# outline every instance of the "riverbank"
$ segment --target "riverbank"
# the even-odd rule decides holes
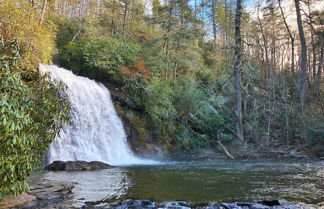
[[[38,173],[35,173],[30,184],[30,190],[23,194],[16,197],[9,197],[5,199],[0,201],[0,209],[19,208],[37,208],[41,209],[42,208],[46,209],[63,208],[74,208],[72,205],[72,194],[73,196],[72,190],[75,186],[74,183],[65,181],[57,181],[41,179],[37,180]]]
[[[223,203],[210,202],[205,204],[192,204],[191,202],[181,201],[157,202],[158,201],[147,200],[129,199],[121,201],[108,201],[88,202],[84,204],[76,204],[73,200],[73,194],[72,190],[75,183],[69,182],[44,180],[41,182],[31,184],[31,190],[17,197],[7,199],[0,202],[0,209],[76,209],[324,209],[324,201],[315,205],[313,204],[297,203],[289,202],[285,200],[263,200],[255,203],[247,202]]]
[[[294,203],[283,200],[264,200],[254,203],[243,202],[227,203],[219,203],[211,202],[207,204],[194,205],[189,202],[181,201],[159,202],[148,200],[141,200],[129,199],[117,202],[104,202],[88,203],[81,206],[75,206],[71,197],[73,195],[70,189],[72,184],[68,182],[42,182],[42,189],[46,189],[46,192],[40,192],[41,188],[36,189],[12,199],[10,199],[7,205],[0,205],[0,208],[7,209],[9,208],[14,209],[324,209],[324,202],[315,205],[302,203]]]

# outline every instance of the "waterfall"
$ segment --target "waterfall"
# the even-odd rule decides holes
[[[100,83],[98,83],[93,80],[83,77],[74,75],[71,71],[52,65],[47,65],[41,64],[39,68],[40,74],[49,73],[52,82],[62,81],[67,87],[65,93],[72,107],[71,120],[70,124],[65,124],[48,149],[46,159],[47,165],[55,160],[68,161],[80,160],[89,161],[102,161],[112,165],[135,164],[145,164],[155,162],[148,160],[140,159],[133,154],[127,143],[126,135],[123,128],[122,122],[115,110],[110,95],[109,90]]]

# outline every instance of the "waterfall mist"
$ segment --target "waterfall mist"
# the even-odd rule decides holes
[[[72,107],[71,118],[70,124],[65,124],[47,151],[46,161],[47,165],[56,160],[67,161],[81,160],[88,161],[102,161],[112,165],[135,164],[150,164],[156,161],[142,159],[135,156],[128,145],[122,122],[115,111],[110,94],[108,89],[101,84],[87,78],[75,75],[71,71],[52,65],[47,65],[41,64],[39,70],[41,74],[49,73],[52,82],[62,81],[67,87],[65,93]]]

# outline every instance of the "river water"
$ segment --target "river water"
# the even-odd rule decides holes
[[[188,201],[194,204],[213,202],[235,202],[240,201],[253,202],[265,199],[284,199],[289,201],[315,204],[324,201],[324,164],[320,162],[301,162],[293,160],[257,160],[220,160],[200,161],[178,162],[170,162],[157,165],[145,165],[117,167],[110,169],[93,171],[71,172],[45,172],[43,177],[52,180],[61,180],[77,182],[76,186],[73,191],[74,195],[74,201],[79,204],[86,203],[97,204],[101,202],[111,202],[126,199],[148,199],[158,201],[172,201],[179,200]]]

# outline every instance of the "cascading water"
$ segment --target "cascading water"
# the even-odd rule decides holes
[[[75,75],[70,71],[51,65],[47,65],[41,64],[39,70],[41,74],[49,73],[50,77],[53,82],[60,81],[64,83],[67,87],[65,93],[72,107],[72,112],[71,123],[68,125],[64,125],[59,134],[50,146],[47,153],[46,160],[48,164],[56,160],[66,161],[70,160],[101,161],[114,165],[131,164],[145,164],[154,162],[155,161],[140,159],[134,155],[128,145],[122,123],[115,110],[108,89],[101,84],[87,78]]]

